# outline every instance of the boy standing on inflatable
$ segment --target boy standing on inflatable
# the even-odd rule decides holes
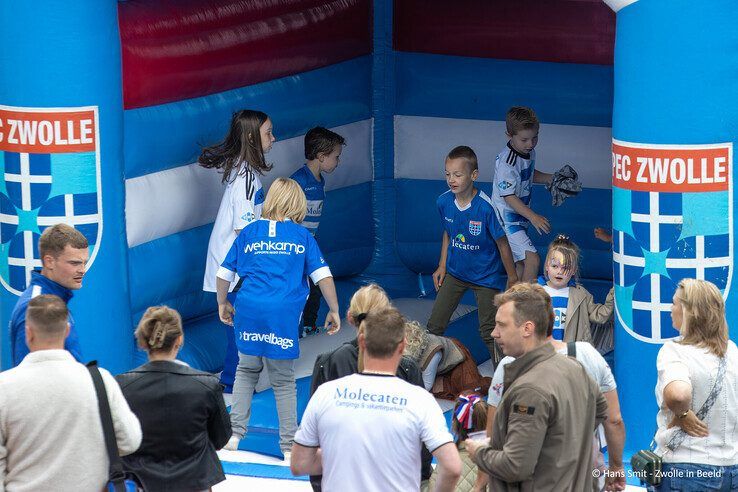
[[[551,229],[549,222],[546,218],[534,212],[530,207],[533,183],[546,184],[551,182],[553,175],[535,170],[535,147],[538,143],[539,121],[533,110],[525,107],[511,107],[506,116],[506,134],[510,139],[505,147],[496,158],[492,200],[496,214],[506,233],[515,263],[518,276],[523,282],[535,282],[538,275],[540,260],[535,247],[528,236],[528,227],[531,223],[539,234],[549,233]]]
[[[338,167],[342,150],[345,140],[342,136],[323,127],[316,127],[309,130],[305,136],[304,143],[304,149],[306,164],[292,174],[291,178],[299,184],[306,196],[307,202],[307,214],[302,225],[308,229],[313,236],[317,234],[325,196],[325,182],[322,173],[330,174]],[[305,335],[317,333],[317,319],[321,296],[319,288],[310,281],[310,293],[303,312],[302,321]],[[301,328],[301,337],[304,332]]]
[[[450,318],[467,289],[473,290],[477,302],[480,334],[495,365],[503,357],[491,335],[494,325],[496,310],[494,303],[494,296],[506,288],[505,273],[508,287],[518,281],[512,254],[504,231],[498,222],[489,197],[473,185],[478,176],[478,160],[473,150],[465,145],[453,149],[448,155],[445,162],[445,177],[450,190],[439,196],[437,205],[444,231],[438,269],[433,274],[434,286],[438,293],[427,325],[430,332],[436,335],[443,335],[448,325]]]
[[[231,417],[233,435],[225,447],[234,451],[247,431],[253,393],[262,370],[266,366],[274,392],[279,420],[280,448],[286,454],[291,448],[297,426],[296,390],[294,364],[299,355],[298,332],[301,314],[309,291],[307,276],[320,288],[330,310],[325,321],[328,334],[334,334],[340,327],[337,296],[332,276],[312,235],[301,225],[306,213],[306,199],[298,184],[290,179],[278,178],[271,186],[264,203],[263,218],[246,226],[237,237],[217,273],[217,296],[220,320],[226,324],[234,326],[239,354],[239,361],[234,384]],[[227,299],[229,285],[238,276],[244,281],[236,295],[235,308]]]

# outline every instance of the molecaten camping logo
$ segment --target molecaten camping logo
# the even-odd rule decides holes
[[[670,315],[673,294],[682,278],[696,278],[710,281],[720,289],[724,298],[728,295],[732,276],[733,250],[732,143],[697,145],[659,145],[612,141],[614,211],[613,249],[616,310],[618,319],[628,333],[639,340],[650,343],[662,343],[680,335],[672,326]]]
[[[90,257],[87,267],[92,265],[97,254],[102,234],[102,206],[100,164],[98,113],[97,107],[67,108],[23,108],[0,106],[0,169],[4,178],[0,186],[0,281],[6,290],[18,295],[27,288],[32,270],[42,267],[37,245],[40,234],[48,227],[62,222],[71,225],[86,237],[90,246]]]

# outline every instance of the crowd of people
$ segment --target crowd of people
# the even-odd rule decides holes
[[[275,141],[271,119],[264,112],[245,110],[235,113],[225,139],[201,153],[201,165],[221,171],[226,188],[210,239],[203,289],[216,293],[219,319],[233,328],[221,378],[193,369],[176,358],[186,339],[179,314],[166,306],[149,307],[133,333],[137,343],[148,355],[148,363],[115,377],[100,369],[107,396],[103,406],[90,376],[67,303],[82,284],[88,257],[87,239],[71,226],[60,224],[44,229],[38,245],[42,266],[18,301],[10,321],[13,368],[0,374],[0,491],[101,490],[110,478],[101,408],[109,407],[117,450],[126,475],[146,490],[206,491],[225,478],[216,449],[236,450],[247,434],[252,398],[261,372],[266,368],[278,408],[280,448],[294,475],[310,475],[313,490],[409,491],[414,490],[625,490],[623,458],[625,431],[616,383],[609,365],[591,344],[590,326],[613,316],[614,291],[599,305],[579,282],[579,248],[564,234],[550,244],[542,265],[527,231],[530,225],[539,232],[551,232],[551,223],[530,208],[532,183],[552,184],[556,176],[534,169],[539,123],[532,109],[515,107],[506,116],[508,143],[496,159],[492,198],[474,186],[479,174],[476,153],[467,146],[456,147],[445,157],[445,175],[449,190],[435,201],[443,231],[439,264],[432,276],[437,294],[427,326],[404,318],[378,284],[367,285],[354,292],[345,315],[357,337],[317,357],[312,376],[311,397],[298,428],[294,361],[300,357],[300,338],[319,331],[317,314],[322,296],[329,309],[322,327],[330,336],[342,328],[335,282],[316,240],[325,195],[323,174],[337,169],[345,138],[320,126],[305,134],[305,164],[289,178],[276,178],[265,195],[259,177],[272,169],[264,157]],[[738,349],[729,339],[723,297],[713,283],[684,278],[673,295],[672,322],[682,337],[664,344],[658,355],[656,452],[663,458],[665,478],[654,490],[738,490]],[[467,290],[474,292],[478,309],[480,334],[495,367],[494,378],[482,378],[466,346],[444,335],[454,310]],[[433,395],[455,399],[450,430]],[[223,399],[223,386],[232,387],[233,399],[229,415]],[[607,241],[609,233],[598,228],[596,236]]]

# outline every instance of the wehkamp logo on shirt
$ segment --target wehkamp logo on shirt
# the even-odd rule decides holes
[[[253,253],[258,254],[262,253],[267,254],[305,254],[305,246],[298,244],[289,242],[267,241],[263,241],[258,241],[247,244],[244,248],[244,253]]]
[[[285,350],[292,348],[295,342],[292,339],[280,337],[272,333],[264,334],[266,333],[258,333],[240,332],[239,337],[242,341],[262,342],[278,346]]]

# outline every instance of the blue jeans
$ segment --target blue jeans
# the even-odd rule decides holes
[[[721,467],[717,466],[683,463],[663,463],[662,470],[662,481],[660,485],[648,487],[648,491],[664,492],[678,491],[682,492],[725,491],[738,491],[738,465]]]

